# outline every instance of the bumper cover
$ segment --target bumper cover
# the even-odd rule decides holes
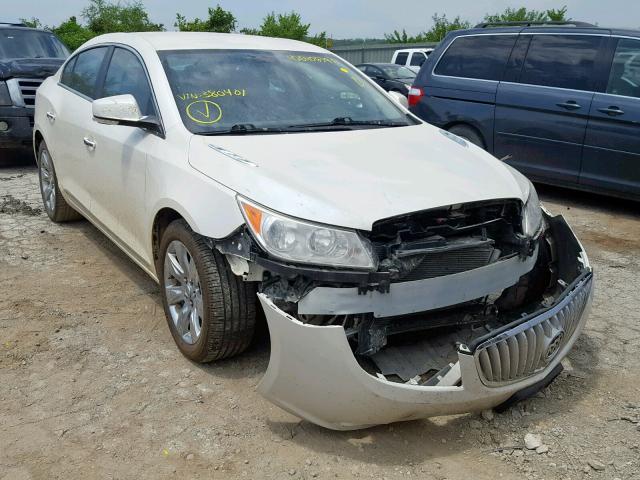
[[[480,410],[501,404],[519,391],[543,380],[570,350],[581,330],[588,313],[592,292],[591,277],[569,295],[569,303],[577,296],[588,299],[579,315],[576,328],[546,365],[535,374],[503,385],[487,386],[478,357],[459,351],[458,358],[463,386],[419,386],[395,383],[370,375],[361,368],[354,357],[342,327],[335,326],[321,327],[304,324],[280,310],[262,294],[260,300],[265,311],[271,335],[271,358],[267,372],[258,387],[258,391],[272,402],[293,414],[330,429],[345,430],[364,428],[374,425],[434,416],[454,414]],[[508,331],[502,335],[508,338],[513,333]],[[544,315],[540,322],[549,319]]]
[[[303,323],[279,309],[263,294],[259,295],[268,323],[271,339],[271,356],[267,372],[258,387],[260,393],[275,404],[295,415],[330,429],[347,430],[400,421],[481,410],[499,405],[520,391],[541,382],[550,375],[570,350],[581,331],[589,312],[593,290],[593,279],[586,256],[574,236],[574,243],[579,250],[571,253],[582,260],[585,268],[584,274],[566,287],[553,306],[517,321],[469,346],[461,345],[458,350],[458,361],[455,368],[460,370],[461,382],[459,386],[427,386],[396,383],[367,373],[356,361],[342,326],[316,326]],[[528,351],[521,342],[523,335],[531,347]],[[510,350],[514,341],[522,348]],[[516,358],[524,363],[512,365]],[[498,353],[497,358],[490,350]]]
[[[31,109],[16,107],[0,107],[0,121],[6,122],[9,127],[7,131],[0,131],[0,148],[18,148],[27,147],[32,144],[33,116],[33,110]]]

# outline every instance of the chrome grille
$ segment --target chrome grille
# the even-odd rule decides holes
[[[43,81],[42,79],[17,79],[19,89],[23,102],[25,106],[33,108],[35,105],[35,101],[36,91]]]
[[[474,352],[476,363],[482,381],[488,386],[499,386],[515,382],[532,375],[545,368],[574,336],[588,302],[592,286],[592,277],[590,276],[578,284],[558,305],[526,322],[481,343]]]

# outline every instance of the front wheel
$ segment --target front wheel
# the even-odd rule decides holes
[[[162,237],[160,248],[161,258],[158,265],[165,313],[172,336],[182,353],[191,360],[204,363],[237,355],[248,347],[253,337],[256,320],[256,292],[253,284],[244,282],[241,278],[233,274],[224,256],[207,245],[203,238],[191,230],[185,220],[176,220],[168,226]]]

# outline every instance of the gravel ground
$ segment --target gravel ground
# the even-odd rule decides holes
[[[547,390],[499,415],[462,415],[396,424],[352,432],[333,432],[302,421],[267,402],[254,391],[268,363],[269,345],[264,339],[241,357],[205,366],[190,363],[177,350],[166,326],[157,286],[106,238],[86,221],[59,226],[50,222],[41,208],[35,167],[6,162],[0,166],[0,467],[0,479],[109,478],[301,478],[542,479],[640,479],[640,280],[640,217],[638,204],[558,189],[541,188],[541,195],[550,211],[564,214],[586,247],[596,272],[597,288],[590,322],[565,364],[566,370]]]

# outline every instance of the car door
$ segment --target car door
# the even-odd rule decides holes
[[[616,191],[625,194],[640,195],[640,39],[622,38],[612,38],[614,53],[606,87],[602,93],[596,93],[592,103],[585,141],[580,182],[584,186]]]
[[[91,191],[89,187],[92,177],[91,162],[94,153],[87,142],[91,142],[91,101],[95,98],[101,71],[109,48],[103,46],[85,50],[79,53],[66,64],[61,76],[57,93],[51,100],[51,105],[47,112],[50,125],[50,134],[46,140],[52,154],[59,182],[65,196],[73,204],[87,211],[91,209]]]
[[[162,148],[163,139],[157,134],[135,127],[105,124],[92,121],[91,128],[95,143],[92,185],[93,198],[91,212],[95,219],[121,241],[123,248],[139,258],[145,258],[146,245],[148,240],[145,235],[145,183],[148,154],[153,154]],[[100,98],[126,94],[132,94],[136,99],[143,116],[158,116],[158,110],[145,67],[137,53],[124,47],[115,47],[106,67]]]
[[[500,158],[509,156],[507,162],[532,178],[553,183],[564,183],[577,184],[579,175],[582,151],[590,108],[594,93],[594,80],[599,58],[603,54],[607,37],[597,35],[536,33],[531,36],[521,68],[511,81],[501,81],[496,97],[494,140],[494,155]],[[522,34],[519,43],[523,37],[526,41],[529,34]],[[516,48],[513,53],[525,50]]]

